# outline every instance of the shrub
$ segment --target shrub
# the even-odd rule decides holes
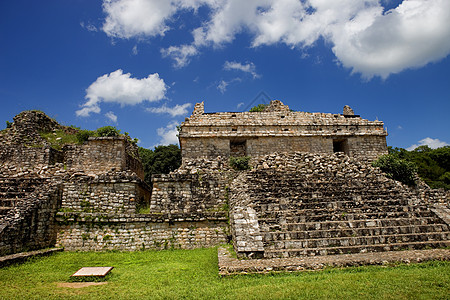
[[[249,164],[250,158],[249,156],[235,157],[231,156],[229,160],[229,162],[230,166],[236,170],[246,170],[250,169],[250,165]]]
[[[120,130],[112,126],[105,126],[97,129],[97,136],[102,137],[112,137],[119,136],[120,134]]]
[[[6,128],[11,128],[12,126],[12,122],[6,121]]]
[[[259,105],[253,107],[248,111],[251,112],[260,112],[264,111],[264,109],[269,105],[265,104],[257,104]]]
[[[384,155],[380,157],[377,161],[373,162],[372,165],[381,169],[385,173],[387,177],[401,182],[408,185],[413,186],[415,185],[415,175],[417,171],[415,164],[409,161],[401,159],[392,154],[387,154],[389,155]]]
[[[95,135],[95,133],[94,131],[86,130],[80,130],[80,131],[76,133],[76,136],[78,143],[82,143],[88,140],[88,138]]]

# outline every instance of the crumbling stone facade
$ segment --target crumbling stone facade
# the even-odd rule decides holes
[[[125,138],[92,138],[82,145],[66,145],[60,150],[53,149],[39,134],[40,128],[66,130],[40,112],[25,112],[15,118],[12,127],[0,133],[0,253],[6,254],[56,245],[70,251],[131,250],[211,247],[231,241],[238,256],[252,258],[262,257],[269,258],[322,255],[450,246],[450,214],[449,195],[420,184],[414,189],[386,177],[368,162],[386,151],[385,132],[382,122],[362,120],[347,106],[342,115],[293,112],[279,101],[273,101],[263,113],[228,113],[204,114],[203,103],[197,104],[191,117],[183,123],[180,133],[183,157],[182,166],[170,174],[154,175],[152,191],[143,180],[142,168],[135,146]],[[250,155],[250,170],[237,171],[230,167],[228,158],[232,156]]]
[[[331,154],[335,152],[342,152],[351,157],[366,159],[370,161],[387,152],[386,138],[387,134],[382,121],[368,121],[356,115],[350,107],[345,106],[343,114],[297,112],[291,111],[287,105],[275,100],[261,112],[236,112],[204,113],[204,103],[197,103],[191,116],[182,123],[179,138],[183,161],[199,157],[213,158],[219,156],[247,156],[256,157],[265,155],[275,152],[306,152]]]

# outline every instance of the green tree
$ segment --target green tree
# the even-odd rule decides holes
[[[257,104],[259,105],[253,107],[248,111],[251,112],[260,112],[264,111],[264,109],[269,105],[265,104]]]
[[[181,164],[181,151],[177,145],[169,145],[167,146],[157,146],[152,150],[139,147],[139,154],[144,168],[145,178],[144,180],[151,185],[151,176],[154,174],[166,174],[171,172],[178,168]]]
[[[448,181],[447,173],[450,172],[450,146],[440,147],[442,148],[432,149],[425,145],[418,147],[411,152],[401,148],[395,148],[389,147],[389,154],[396,158],[409,161],[415,164],[417,168],[417,172],[420,178],[432,188],[443,188],[449,190],[450,188],[450,184]]]
[[[406,184],[411,186],[415,185],[415,179],[416,169],[415,164],[411,162],[397,157],[391,154],[387,154],[380,157],[374,162],[371,164],[375,167],[379,167],[386,175],[388,177]]]

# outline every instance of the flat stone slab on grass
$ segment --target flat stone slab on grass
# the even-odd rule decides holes
[[[103,277],[107,275],[114,267],[82,267],[82,268],[78,270],[78,271],[71,275],[71,277],[91,277],[89,276]]]
[[[319,270],[328,267],[345,267],[369,265],[383,265],[393,263],[416,263],[433,260],[450,260],[450,249],[444,249],[416,250],[376,252],[349,254],[300,257],[265,259],[254,259],[240,260],[231,256],[229,249],[222,247],[218,249],[219,275],[223,276],[230,275],[252,273],[287,272],[311,270]]]
[[[57,282],[57,287],[68,288],[82,288],[91,286],[95,286],[104,285],[108,284],[108,282],[75,282],[71,283],[62,282],[58,283]]]

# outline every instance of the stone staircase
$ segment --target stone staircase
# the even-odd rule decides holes
[[[45,179],[39,178],[0,178],[0,217],[7,215],[10,210],[19,205],[36,189],[36,187],[40,186],[45,183]]]
[[[379,174],[375,174],[369,168],[358,176],[337,176],[332,172],[323,172],[311,173],[302,169],[278,171],[274,169],[253,170],[239,178],[239,189],[245,188],[246,199],[241,199],[244,203],[239,204],[239,200],[234,198],[233,204],[248,207],[256,213],[258,223],[253,228],[254,237],[250,239],[233,237],[244,242],[242,248],[244,256],[251,252],[251,243],[245,242],[249,240],[260,243],[255,252],[261,252],[261,245],[265,251],[259,255],[265,258],[330,255],[413,249],[450,247],[450,227],[427,206],[417,200],[417,196],[404,186]],[[235,235],[243,234],[243,230],[235,230]],[[321,163],[326,163],[326,158],[322,158]]]

